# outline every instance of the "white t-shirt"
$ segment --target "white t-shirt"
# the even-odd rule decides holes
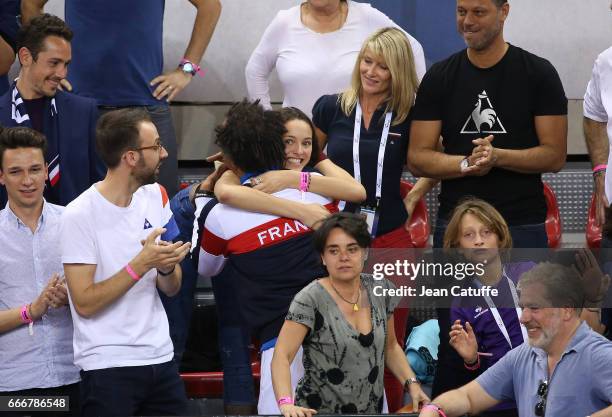
[[[609,142],[612,146],[612,121],[609,117],[612,112],[612,48],[609,48],[598,56],[595,62],[591,79],[588,84],[584,99],[584,116],[592,120],[603,123],[607,123],[607,130]],[[612,201],[612,169],[607,169],[605,179],[605,191],[608,201]],[[608,165],[612,167],[612,152],[609,152]]]
[[[137,190],[128,207],[119,207],[106,200],[99,192],[94,184],[66,207],[62,219],[61,235],[62,263],[67,264],[97,264],[94,279],[96,283],[106,280],[118,272],[142,250],[141,240],[146,238],[153,229],[166,225],[172,214],[169,207],[167,195],[158,184],[146,185]],[[89,318],[82,317],[76,311],[71,297],[70,304],[74,327],[74,347],[75,365],[84,370],[101,369],[115,367],[150,365],[170,361],[173,357],[173,346],[170,337],[167,317],[156,289],[156,269],[151,269],[123,296],[103,310]]]
[[[300,5],[286,10],[279,11],[264,33],[258,45],[252,54],[246,67],[246,82],[250,99],[260,99],[264,108],[271,108],[269,90],[268,78],[272,70],[276,68],[284,93],[283,107],[297,107],[311,117],[313,104],[321,95],[338,93],[349,87],[352,73],[358,54],[366,38],[377,30],[386,27],[397,27],[399,26],[383,13],[366,3],[359,3],[348,0],[348,14],[344,25],[337,31],[322,34],[314,32],[302,24]],[[417,75],[420,81],[427,70],[422,46],[416,39],[407,33],[414,55]]]

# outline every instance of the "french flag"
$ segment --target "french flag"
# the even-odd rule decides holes
[[[49,164],[49,181],[51,185],[52,186],[56,186],[60,178],[59,153],[53,159]]]

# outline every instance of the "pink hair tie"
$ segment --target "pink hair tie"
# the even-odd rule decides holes
[[[137,281],[141,279],[141,276],[138,275],[128,263],[125,267],[125,271],[129,274],[134,281]]]
[[[293,401],[292,397],[281,397],[278,401],[278,406],[280,407],[287,404],[292,405],[294,404],[294,399]]]
[[[441,417],[447,417],[442,408],[432,403],[428,404],[427,404],[422,407],[422,410],[424,410],[428,409],[436,411]]]

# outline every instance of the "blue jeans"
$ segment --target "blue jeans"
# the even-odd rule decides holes
[[[187,401],[184,385],[179,376],[177,365],[173,360],[165,363],[141,366],[108,368],[88,371],[81,371],[81,398],[82,416],[125,416],[142,415],[146,416],[155,415],[185,415],[187,411]]]
[[[544,223],[534,224],[514,226],[509,227],[509,230],[512,237],[514,248],[548,248],[548,239]],[[442,248],[443,244],[443,238],[448,224],[447,220],[437,217],[436,224],[434,229],[433,244],[433,248]]]
[[[178,294],[172,297],[168,297],[160,291],[158,291],[169,321],[170,335],[174,345],[175,359],[179,364],[185,349],[193,307],[194,294],[197,282],[197,274],[191,257],[189,254],[180,264],[182,271],[182,284]],[[194,208],[189,200],[189,186],[176,194],[170,201],[170,207],[179,230],[179,234],[174,241],[190,242],[192,238],[193,228],[193,224],[195,219]]]
[[[168,154],[168,156],[161,165],[158,182],[163,185],[166,189],[170,198],[176,194],[178,190],[178,168],[177,143],[176,136],[169,108],[167,105],[153,105],[151,106],[131,106],[134,107],[140,107],[147,111],[158,132],[160,138]],[[104,113],[121,108],[119,107],[113,107],[103,106],[99,108],[101,117]]]
[[[230,271],[227,267],[218,275],[212,278],[212,283],[219,320],[218,326],[219,350],[224,372],[224,405],[252,405],[256,404],[249,348],[250,334],[248,330],[243,324],[243,320],[237,297],[237,284]]]

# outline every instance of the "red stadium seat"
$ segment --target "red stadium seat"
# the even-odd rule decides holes
[[[197,372],[181,373],[180,375],[185,385],[186,392],[188,398],[223,398],[223,372],[218,371],[216,372]],[[260,372],[260,361],[258,355],[258,348],[251,347],[251,367],[254,380],[256,396],[259,390]]]
[[[421,199],[415,207],[415,210],[412,216],[409,230],[414,248],[426,248],[430,232],[430,227],[427,208],[423,199]],[[413,187],[412,183],[403,180],[400,183],[400,191],[403,199]]]
[[[559,209],[555,193],[547,183],[543,182],[544,195],[546,200],[547,210],[545,225],[548,238],[548,246],[551,248],[557,248],[560,246],[562,235],[562,226]]]
[[[602,237],[602,227],[596,225],[596,214],[595,195],[593,194],[590,204],[588,213],[588,217],[586,229],[586,241],[589,248],[600,248]]]

